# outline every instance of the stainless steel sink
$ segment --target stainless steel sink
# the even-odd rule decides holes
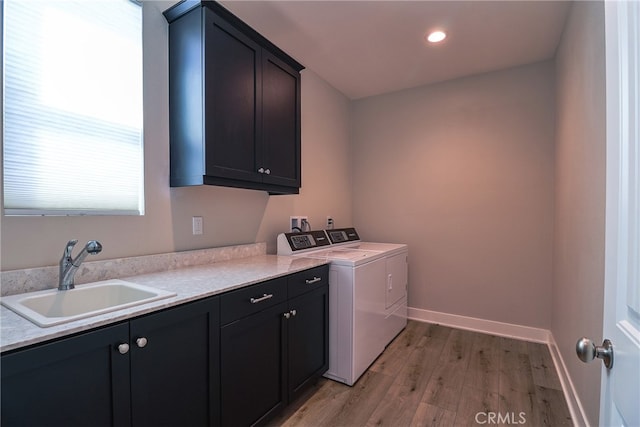
[[[63,291],[55,289],[3,297],[0,302],[6,307],[42,327],[47,327],[102,314],[175,296],[175,293],[170,292],[132,283],[116,279],[82,285],[78,285],[74,289]]]

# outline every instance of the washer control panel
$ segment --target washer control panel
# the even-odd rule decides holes
[[[315,240],[311,234],[303,234],[301,235],[294,235],[290,236],[290,240],[294,250],[307,249],[315,246]]]
[[[318,248],[325,246],[329,246],[331,243],[323,230],[317,230],[313,231],[305,232],[284,233],[278,236],[278,254],[287,254],[286,251],[292,253],[304,250]]]

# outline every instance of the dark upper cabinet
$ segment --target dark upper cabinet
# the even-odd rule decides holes
[[[283,186],[291,188],[299,188],[301,184],[300,173],[300,77],[298,72],[273,55],[263,51],[262,64],[262,102],[263,106],[262,129],[262,157],[264,165],[269,169],[270,174],[264,173],[264,182],[272,185]]]
[[[204,130],[205,176],[253,182],[261,182],[262,176],[256,171],[261,157],[261,124],[259,110],[261,103],[262,86],[260,77],[262,49],[259,45],[210,10],[204,8],[205,20],[205,69]]]
[[[171,186],[185,186],[207,184],[264,190],[274,194],[298,194],[301,184],[300,137],[300,73],[302,66],[217,3],[208,1],[185,1],[164,12],[169,24],[170,128]]]

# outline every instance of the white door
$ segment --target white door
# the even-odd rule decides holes
[[[600,412],[600,424],[604,426],[640,426],[640,141],[640,1],[605,1],[607,128],[606,239],[605,278],[604,337],[610,339],[613,344],[613,365],[610,370],[603,367]]]

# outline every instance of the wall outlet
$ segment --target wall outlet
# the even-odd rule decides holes
[[[332,217],[331,216],[327,216],[326,221],[326,229],[330,229],[329,230],[334,228],[334,221]]]
[[[192,229],[193,235],[202,235],[203,233],[203,217],[198,216],[194,216],[192,219]]]
[[[291,216],[290,219],[290,232],[292,232],[309,231],[305,229],[305,224],[308,224],[308,217],[306,216]]]

